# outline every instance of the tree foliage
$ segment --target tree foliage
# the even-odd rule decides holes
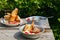
[[[60,15],[59,13],[60,13],[59,9],[60,10],[60,0],[0,0],[0,10],[6,10],[7,8],[8,10],[13,10],[14,8],[18,8],[19,9],[19,16],[23,17],[32,16],[32,15],[43,15],[43,16],[51,16],[53,15],[56,16],[57,14],[58,16]],[[55,15],[56,14],[56,15]],[[58,15],[59,14],[59,15]]]

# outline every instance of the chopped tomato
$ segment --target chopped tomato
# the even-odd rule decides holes
[[[30,30],[30,33],[32,33],[32,30]]]
[[[28,34],[28,32],[25,32],[25,34]]]
[[[30,18],[28,18],[27,21],[30,21]]]
[[[10,24],[16,24],[18,22],[15,21],[13,22],[7,22]]]

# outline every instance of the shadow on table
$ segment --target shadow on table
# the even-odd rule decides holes
[[[20,32],[16,32],[18,33],[15,33],[14,38],[16,38],[18,40],[39,40],[39,38],[32,39],[30,38],[25,38]]]
[[[14,26],[8,26],[0,23],[0,27],[18,27],[20,25]]]

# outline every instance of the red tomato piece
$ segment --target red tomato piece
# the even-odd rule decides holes
[[[10,24],[12,24],[12,22],[7,22]]]
[[[30,30],[30,33],[32,33],[32,30]]]
[[[28,32],[25,32],[25,34],[28,34]]]
[[[13,22],[7,22],[10,24],[16,24],[18,22],[15,21]]]
[[[16,22],[16,21],[12,23],[14,24],[18,23]]]
[[[28,18],[27,21],[30,21],[30,18]]]

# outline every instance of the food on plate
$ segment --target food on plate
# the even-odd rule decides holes
[[[30,21],[30,18],[26,18],[27,21]]]
[[[18,10],[17,8],[16,8],[12,11],[11,16],[9,21],[15,21],[15,20],[18,15],[17,16]]]
[[[28,31],[32,30],[32,29],[31,25],[26,24],[23,30],[24,31]]]
[[[7,15],[12,15],[9,13],[7,13]]]
[[[8,23],[13,24],[21,22],[20,21],[20,17],[16,14],[18,14],[18,9],[16,8],[10,13],[6,13],[8,14],[4,16],[4,19],[8,21]]]
[[[12,11],[12,15],[17,15],[18,11],[18,9],[16,8]]]
[[[15,22],[20,22],[19,16],[17,16],[15,20],[17,21]]]
[[[5,20],[9,20],[10,16],[9,15],[5,15],[4,18]]]
[[[41,32],[41,31],[38,27],[34,26],[35,24],[34,25],[34,20],[32,20],[32,24],[28,25],[30,24],[26,24],[23,30],[23,33],[28,34],[37,34]]]

